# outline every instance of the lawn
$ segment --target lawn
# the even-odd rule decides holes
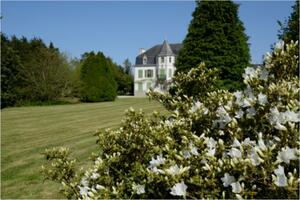
[[[80,164],[86,165],[89,161],[90,152],[96,151],[100,148],[95,143],[97,138],[93,135],[95,130],[116,127],[120,124],[121,120],[124,115],[124,110],[130,107],[137,109],[141,108],[147,113],[151,113],[155,110],[164,110],[156,101],[150,101],[146,98],[125,98],[119,99],[114,102],[94,103],[78,104],[37,107],[29,107],[9,108],[1,110],[1,199],[15,199],[22,198],[31,199],[42,198],[55,199],[64,197],[58,192],[60,185],[49,181],[43,182],[43,178],[39,171],[41,166],[44,162],[44,158],[41,154],[45,148],[57,146],[67,146],[74,152],[72,156],[80,159]]]

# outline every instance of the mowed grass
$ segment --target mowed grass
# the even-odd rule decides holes
[[[66,146],[70,148],[72,152],[72,157],[80,159],[79,165],[87,165],[91,163],[89,157],[92,152],[97,152],[101,147],[96,145],[97,136],[92,136],[97,129],[115,128],[119,126],[124,115],[124,111],[130,107],[137,109],[142,109],[147,113],[151,113],[155,110],[166,112],[160,104],[154,101],[150,101],[146,98],[125,98],[123,99],[118,99],[114,102],[95,103],[91,103],[71,105],[64,105],[37,107],[6,108],[1,111],[1,199],[25,199],[40,199],[45,198],[52,199],[65,198],[59,192],[60,184],[55,183],[48,181],[43,182],[43,178],[40,173],[41,166],[45,161],[41,152],[50,147],[62,146]]]

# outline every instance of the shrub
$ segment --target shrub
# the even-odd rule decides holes
[[[94,156],[94,162],[89,170],[77,172],[74,168],[74,162],[68,156],[67,150],[63,148],[56,148],[45,152],[46,158],[50,161],[48,167],[43,167],[43,172],[48,179],[61,182],[63,186],[63,190],[67,197],[86,198],[215,198],[299,198],[299,100],[299,78],[292,73],[298,66],[299,60],[296,48],[298,44],[293,42],[284,48],[283,43],[279,43],[272,54],[266,54],[265,65],[255,68],[246,68],[244,75],[244,82],[247,86],[246,90],[232,93],[224,90],[212,91],[208,90],[204,98],[200,95],[190,96],[184,95],[185,88],[191,81],[203,88],[204,81],[208,87],[214,79],[209,76],[202,76],[205,70],[204,64],[191,70],[188,74],[182,74],[182,78],[174,82],[174,99],[168,94],[150,91],[149,96],[162,102],[170,111],[170,116],[164,116],[155,111],[152,117],[148,117],[141,111],[128,110],[120,128],[98,133],[98,143],[103,150]]]
[[[94,54],[92,51],[91,53],[87,53],[82,65],[81,69],[80,78],[82,86],[81,97],[83,101],[90,102],[113,101],[117,94],[116,89],[117,91],[117,86],[115,81],[108,63],[104,55],[101,53]]]

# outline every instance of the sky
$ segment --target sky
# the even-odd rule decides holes
[[[186,36],[189,24],[192,19],[192,13],[196,6],[195,1],[184,1],[91,1],[87,2],[81,1],[6,1],[1,1],[1,28],[2,32],[9,36],[15,35],[18,37],[24,36],[28,38],[39,37],[48,45],[52,40],[54,45],[71,57],[75,57],[79,58],[84,52],[93,51],[101,51],[107,56],[111,57],[115,63],[122,64],[127,57],[134,64],[140,48],[148,49],[157,44],[161,44],[165,39],[170,43],[181,43]],[[277,36],[279,28],[277,21],[285,21],[290,15],[294,1],[235,1],[239,6],[239,15],[240,19],[244,24],[246,34],[249,36],[250,50],[252,63],[257,64],[262,63],[262,57],[278,39]]]

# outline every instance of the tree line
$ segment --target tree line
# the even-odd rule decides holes
[[[26,37],[18,38],[15,36],[9,37],[1,32],[1,108],[9,106],[15,106],[27,104],[44,103],[63,103],[60,99],[77,97],[84,102],[88,102],[114,100],[117,95],[133,94],[133,78],[131,74],[131,64],[128,59],[124,60],[125,68],[113,62],[111,58],[106,56],[101,52],[96,53],[92,52],[87,52],[82,55],[80,59],[70,59],[56,47],[52,42],[48,45],[40,38],[27,39]],[[90,94],[93,89],[98,88],[103,93],[111,93],[107,95],[92,94],[92,98]],[[95,86],[89,84],[96,84]]]

